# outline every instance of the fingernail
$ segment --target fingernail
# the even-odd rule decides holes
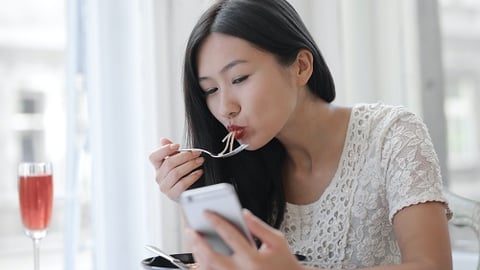
[[[200,157],[196,158],[195,162],[198,164],[202,164],[204,162],[204,158],[203,157]]]
[[[243,214],[250,217],[254,217],[253,213],[249,210],[245,208],[243,210]]]
[[[212,212],[212,211],[207,210],[204,212],[204,216],[212,223],[216,222],[217,218],[218,218],[217,215]]]
[[[202,171],[203,170],[199,169],[194,171],[190,174],[192,175],[196,175],[202,173]]]

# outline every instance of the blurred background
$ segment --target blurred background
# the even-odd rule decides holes
[[[32,269],[33,257],[31,240],[24,235],[18,207],[16,168],[19,161],[51,161],[54,165],[55,190],[53,216],[48,235],[41,243],[41,269],[97,269],[141,269],[140,260],[153,256],[144,250],[144,244],[154,244],[171,253],[182,251],[181,226],[176,206],[161,195],[154,181],[154,173],[148,162],[148,154],[154,150],[163,135],[182,143],[184,118],[181,91],[181,68],[186,41],[192,26],[212,0],[18,0],[14,1],[0,0],[0,172],[0,269]],[[297,9],[317,41],[335,78],[338,93],[337,104],[350,105],[360,102],[380,102],[403,105],[422,116],[428,125],[440,160],[446,188],[464,197],[480,201],[480,64],[480,0],[337,0],[289,0]],[[475,269],[478,247],[471,237],[462,234],[452,242],[458,251],[455,255],[455,269]]]

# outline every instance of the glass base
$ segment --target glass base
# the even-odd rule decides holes
[[[47,230],[30,230],[26,229],[25,232],[25,234],[29,237],[33,239],[41,239],[45,237],[47,233]]]

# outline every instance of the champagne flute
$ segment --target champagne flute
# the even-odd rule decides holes
[[[34,256],[34,269],[39,270],[39,252],[40,240],[46,236],[47,232],[47,228],[50,222],[53,200],[53,184],[52,163],[23,162],[18,165],[18,184],[19,200],[22,220],[25,230],[25,234],[33,240]]]

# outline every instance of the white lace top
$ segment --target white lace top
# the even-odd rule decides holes
[[[295,205],[287,203],[284,219],[280,229],[284,233],[293,252],[306,255],[310,265],[329,269],[333,268],[350,269],[379,265],[400,263],[400,252],[393,232],[392,221],[395,214],[407,206],[430,201],[446,202],[442,194],[442,182],[437,157],[427,130],[420,118],[401,107],[396,107],[379,104],[362,104],[354,107],[350,119],[342,156],[334,178],[318,200],[308,205]]]

